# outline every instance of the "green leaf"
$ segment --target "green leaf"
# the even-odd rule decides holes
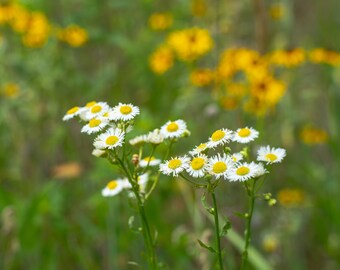
[[[198,242],[201,247],[206,249],[212,253],[217,253],[215,249],[212,247],[207,245],[201,241],[202,240],[197,239]]]
[[[228,234],[229,229],[231,229],[231,224],[229,220],[226,220],[225,223],[222,228],[220,232],[220,237],[224,236]]]

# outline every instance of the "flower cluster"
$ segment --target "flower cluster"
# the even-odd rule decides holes
[[[257,152],[257,162],[251,161],[243,161],[248,156],[243,151],[235,153],[225,152],[208,155],[209,151],[213,151],[220,147],[224,147],[231,141],[242,144],[246,144],[254,140],[259,136],[259,132],[250,127],[244,127],[234,131],[224,128],[217,130],[211,135],[206,143],[202,143],[187,154],[183,156],[171,158],[160,165],[160,170],[163,174],[175,176],[176,177],[183,172],[185,172],[194,178],[214,177],[216,180],[221,178],[231,182],[238,181],[246,181],[253,178],[257,178],[267,173],[267,165],[281,162],[286,155],[286,151],[281,148],[275,148],[268,146],[260,147]]]

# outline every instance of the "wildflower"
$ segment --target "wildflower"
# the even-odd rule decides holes
[[[257,163],[258,167],[257,171],[254,177],[259,177],[269,172],[265,169],[265,168],[263,164],[260,162],[261,163]]]
[[[10,98],[14,98],[18,96],[20,90],[18,85],[14,83],[6,83],[2,88],[2,94],[6,97]]]
[[[131,120],[137,115],[140,113],[139,107],[135,106],[131,104],[126,104],[120,103],[116,106],[115,106],[111,112],[109,112],[109,119],[112,120],[116,121],[118,120],[127,121]]]
[[[106,151],[98,149],[94,149],[92,152],[92,156],[93,155],[96,157],[100,157],[105,156],[106,152]]]
[[[245,163],[236,163],[235,166],[232,167],[227,174],[227,177],[230,182],[238,181],[243,182],[248,180],[252,178],[255,178],[259,169],[259,168],[257,164],[253,162],[249,163],[243,162]]]
[[[208,144],[208,148],[213,148],[219,145],[224,145],[224,144],[229,142],[232,139],[233,133],[231,130],[225,129],[219,129],[214,132],[209,139]]]
[[[192,158],[187,167],[186,170],[190,176],[197,178],[203,177],[205,174],[207,170],[208,163],[208,159],[206,155],[198,154],[198,155]]]
[[[160,131],[159,129],[156,129],[151,132],[149,132],[146,136],[146,142],[157,145],[163,142],[164,141],[164,137]]]
[[[109,107],[107,103],[105,102],[99,102],[97,103],[96,103],[92,106],[87,109],[85,114],[83,117],[86,119],[90,120],[98,116],[102,116],[105,113],[109,111]]]
[[[102,118],[98,117],[98,118],[91,119],[81,130],[82,133],[93,134],[91,133],[96,133],[100,131],[105,128],[108,124],[107,120],[106,120]]]
[[[235,153],[231,155],[231,157],[234,163],[241,161],[243,159],[243,155],[240,153]]]
[[[288,207],[301,206],[305,200],[305,196],[304,192],[300,189],[292,188],[286,188],[281,190],[280,190],[277,195],[278,200],[281,205],[285,207]]]
[[[81,108],[77,106],[75,106],[68,110],[63,118],[63,121],[67,121],[75,117],[76,116],[77,116],[82,112],[82,108]]]
[[[279,245],[279,241],[278,237],[274,234],[267,234],[262,241],[262,246],[265,251],[271,253],[271,252],[275,252],[278,249]]]
[[[110,196],[114,196],[120,193],[126,186],[126,180],[124,179],[116,179],[118,180],[114,180],[110,181],[102,191],[102,196],[106,197]]]
[[[190,76],[190,80],[193,85],[196,86],[201,87],[209,85],[213,80],[214,78],[214,74],[212,70],[208,69],[199,69],[191,72]]]
[[[70,25],[63,29],[59,29],[57,33],[57,37],[61,40],[69,44],[70,46],[75,47],[79,47],[86,43],[88,39],[88,34],[86,30],[77,25]]]
[[[93,145],[98,149],[102,150],[105,149],[112,149],[110,150],[123,145],[125,133],[119,129],[115,129],[111,128],[104,133],[99,135],[94,141]]]
[[[271,5],[269,10],[269,14],[273,20],[279,20],[284,16],[285,12],[285,8],[282,4],[278,3],[277,4],[273,4]]]
[[[143,192],[144,194],[148,181],[149,181],[149,177],[148,173],[144,173],[146,174],[143,174],[137,177],[137,182],[139,186],[140,192]]]
[[[174,138],[178,138],[185,134],[185,133],[187,129],[187,126],[184,120],[179,119],[174,121],[169,121],[164,125],[161,127],[160,131],[163,136],[167,139],[168,138],[172,139]]]
[[[160,46],[155,52],[152,53],[149,59],[149,64],[152,71],[157,74],[163,74],[170,69],[173,65],[173,61],[174,55],[173,57],[173,52],[170,47],[169,47],[165,45]]]
[[[288,50],[279,50],[272,52],[269,56],[269,61],[273,64],[284,66],[287,68],[289,68],[297,66],[301,64],[305,61],[305,52],[303,49],[299,48],[294,48],[296,49]]]
[[[137,136],[134,138],[129,140],[129,143],[134,146],[140,145],[146,142],[147,142],[147,136],[145,135],[139,135],[141,136]]]
[[[252,128],[244,127],[246,128],[240,128],[235,132],[233,137],[232,140],[237,142],[240,143],[247,143],[254,140],[254,139],[258,137],[259,133],[259,132]]]
[[[257,160],[260,161],[264,161],[270,164],[275,163],[280,163],[286,155],[286,150],[282,148],[276,148],[268,146],[264,147],[260,147],[260,148],[257,153]]]
[[[206,4],[205,0],[193,0],[192,3],[191,7],[191,11],[194,16],[200,17],[204,16],[207,12],[207,2]]]
[[[226,155],[221,156],[219,153],[218,155],[214,156],[209,159],[208,168],[207,167],[208,172],[214,176],[215,176],[216,179],[219,179],[221,177],[226,178],[228,171],[234,166],[234,162],[232,160],[230,156],[226,156]]]
[[[23,44],[27,47],[34,48],[38,48],[43,46],[47,41],[50,30],[50,26],[48,20],[44,14],[40,12],[32,12],[30,15],[29,19],[29,23],[23,36],[22,39]]]
[[[161,162],[161,160],[160,159],[156,159],[156,158],[152,156],[149,156],[144,158],[139,161],[139,165],[140,167],[155,166],[159,165]]]
[[[190,159],[186,156],[182,156],[184,157],[176,157],[164,162],[160,164],[160,170],[163,174],[175,176],[177,177],[179,173],[180,173],[185,170],[188,166],[188,163]]]
[[[151,29],[154,30],[158,31],[167,29],[168,28],[172,25],[173,21],[172,15],[168,13],[155,13],[151,15],[148,22]]]
[[[56,166],[54,166],[52,171],[53,177],[57,178],[66,179],[75,178],[80,176],[83,170],[82,166],[79,163],[75,162],[72,162],[68,163],[60,164]]]
[[[331,65],[336,66],[340,64],[340,55],[338,52],[321,48],[317,48],[315,49],[314,49],[309,52],[309,58],[311,62],[316,63],[323,63]]]
[[[201,144],[197,146],[191,151],[189,151],[190,154],[194,156],[195,155],[199,154],[203,152],[207,149],[208,149],[208,143],[201,143]]]
[[[211,50],[213,46],[213,42],[209,32],[205,29],[197,28],[189,28],[191,29],[186,29],[170,33],[167,40],[168,45],[174,50],[179,58],[184,61],[192,61],[205,54]]]
[[[302,142],[309,145],[326,143],[325,142],[328,140],[328,134],[325,130],[309,126],[305,126],[301,131],[299,135]]]

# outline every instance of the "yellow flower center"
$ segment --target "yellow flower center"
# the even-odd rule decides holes
[[[72,114],[76,113],[79,109],[79,107],[74,107],[70,109],[67,111],[67,114]]]
[[[97,113],[101,111],[102,109],[103,108],[99,105],[96,105],[92,107],[91,110],[92,113]]]
[[[90,101],[92,102],[88,102],[86,105],[87,108],[89,108],[95,105],[97,103],[94,101]]]
[[[127,115],[131,113],[132,111],[132,110],[131,106],[125,105],[124,105],[120,107],[120,112],[125,115]]]
[[[117,181],[113,180],[111,181],[107,184],[107,188],[111,190],[114,190],[118,185]]]
[[[270,154],[266,154],[265,158],[270,161],[274,161],[278,158],[277,157],[275,154],[269,153]]]
[[[119,139],[117,136],[112,135],[112,136],[107,137],[105,141],[105,143],[109,145],[113,145],[117,143]]]
[[[221,173],[225,172],[227,170],[227,166],[224,162],[220,161],[218,162],[216,162],[213,166],[212,170],[213,172],[218,174]]]
[[[238,133],[239,136],[242,137],[248,137],[251,133],[250,129],[246,128],[242,128]]]
[[[236,174],[242,176],[247,175],[250,171],[250,169],[248,167],[243,166],[239,167],[236,171]]]
[[[232,156],[233,163],[234,162],[238,161],[236,160],[238,159],[234,156]]]
[[[218,130],[214,132],[211,137],[212,141],[217,142],[215,141],[219,141],[224,138],[225,134],[225,132],[221,130]]]
[[[168,168],[172,169],[172,170],[176,169],[182,165],[182,161],[179,159],[172,159],[174,160],[170,160],[168,164]]]
[[[201,149],[205,149],[206,147],[206,143],[202,143],[196,148]]]
[[[109,113],[107,112],[103,114],[103,117],[108,117],[109,115]]]
[[[147,162],[155,160],[155,157],[151,156],[153,157],[145,157],[143,160]]]
[[[97,119],[93,119],[89,121],[89,127],[92,128],[99,126],[101,124],[101,120]]]
[[[204,165],[205,164],[205,160],[204,159],[200,157],[198,157],[194,158],[191,162],[191,165],[192,169],[196,170],[200,170]]]
[[[167,129],[168,132],[176,132],[179,128],[178,124],[175,122],[170,122],[172,123],[168,124]]]

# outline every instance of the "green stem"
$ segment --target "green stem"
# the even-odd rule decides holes
[[[253,183],[251,188],[248,188],[247,183],[246,183],[249,202],[249,211],[246,220],[245,239],[244,250],[242,255],[242,259],[241,270],[245,269],[248,257],[248,249],[250,244],[251,238],[251,223],[254,210],[255,200],[255,193],[254,195],[255,189],[255,185],[256,181],[257,180],[253,179]]]
[[[217,206],[215,193],[213,190],[211,193],[213,201],[213,203],[214,211],[213,209],[215,228],[215,234],[216,238],[217,252],[219,264],[219,269],[222,270],[223,270],[223,265],[221,248],[220,239],[219,219]]]

